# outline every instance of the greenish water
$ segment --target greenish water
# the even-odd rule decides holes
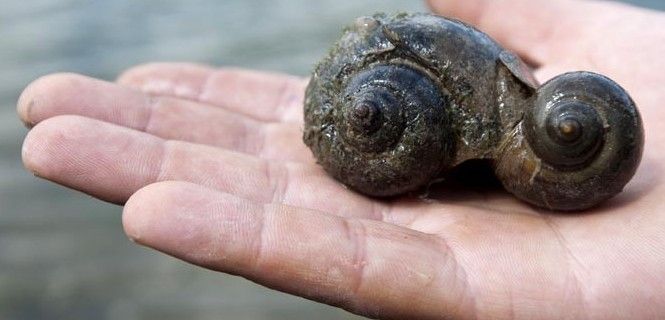
[[[37,179],[22,169],[19,147],[26,132],[15,116],[15,102],[23,87],[38,76],[56,71],[73,71],[112,80],[122,70],[133,65],[154,60],[195,61],[219,65],[234,65],[306,75],[313,64],[339,34],[340,27],[360,15],[381,11],[425,11],[421,2],[392,0],[352,1],[319,1],[297,0],[275,1],[210,0],[178,1],[119,0],[115,1],[53,0],[16,1],[0,0],[0,319],[360,319],[343,311],[265,289],[245,280],[200,269],[130,243],[123,234],[120,222],[121,207],[102,203],[86,196]],[[665,0],[632,2],[665,10]]]

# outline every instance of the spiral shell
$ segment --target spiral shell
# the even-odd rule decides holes
[[[310,117],[306,120],[305,142],[316,154],[318,160],[328,172],[349,186],[369,195],[380,196],[394,195],[415,189],[426,183],[440,172],[450,146],[446,131],[450,126],[445,112],[446,100],[429,76],[408,66],[399,64],[377,64],[360,70],[348,76],[338,91],[331,91],[325,95],[316,95],[320,99],[325,99],[328,103],[316,103],[310,100],[306,104]],[[307,90],[321,90],[314,81]]]
[[[526,113],[522,128],[526,142],[507,152],[506,163],[501,163],[497,172],[509,191],[521,198],[536,205],[557,210],[578,210],[588,208],[619,193],[635,172],[641,159],[643,144],[643,133],[641,119],[633,101],[619,85],[604,76],[589,72],[573,72],[558,76],[543,85],[538,91],[533,103],[534,107]]]

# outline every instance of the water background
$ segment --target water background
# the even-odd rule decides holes
[[[127,67],[149,61],[193,61],[218,65],[234,65],[306,75],[339,33],[340,27],[358,16],[380,11],[425,11],[420,1],[378,0],[366,1],[312,0],[256,1],[230,0],[159,1],[137,0],[92,1],[76,0],[40,0],[22,1],[0,0],[0,319],[291,319],[361,319],[343,311],[265,289],[246,280],[201,269],[130,243],[123,234],[120,221],[121,208],[37,179],[23,169],[20,159],[20,145],[27,131],[15,117],[15,103],[22,88],[38,76],[52,72],[71,71],[111,80]],[[665,0],[633,0],[642,5],[665,10]]]

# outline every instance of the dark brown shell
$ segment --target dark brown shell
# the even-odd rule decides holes
[[[591,207],[621,192],[623,187],[633,176],[641,159],[644,136],[641,119],[633,101],[620,86],[608,78],[589,72],[573,72],[558,76],[543,85],[532,100],[532,109],[525,114],[525,119],[519,129],[520,133],[514,135],[497,162],[496,174],[503,182],[506,189],[523,199],[538,206],[561,210],[577,210]],[[569,137],[561,137],[559,119],[573,119],[580,127],[576,129],[579,133]]]
[[[619,192],[633,174],[639,162],[643,143],[641,120],[632,100],[617,84],[602,76],[586,72],[569,73],[556,78],[540,87],[527,66],[515,55],[501,47],[485,34],[461,22],[427,14],[379,16],[360,18],[348,28],[326,57],[316,67],[306,92],[304,140],[322,166],[334,177],[359,192],[373,196],[390,196],[422,188],[463,162],[473,159],[485,159],[494,164],[495,172],[506,188],[520,198],[541,207],[563,210],[587,208]]]

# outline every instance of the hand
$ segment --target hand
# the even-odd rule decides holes
[[[235,69],[216,69],[190,64],[150,64],[126,71],[115,84],[71,74],[44,76],[25,89],[17,106],[21,118],[32,127],[23,146],[24,165],[38,176],[124,206],[123,225],[130,239],[184,260],[214,270],[239,275],[266,286],[350,310],[359,314],[388,319],[483,318],[597,318],[660,318],[665,312],[665,209],[664,199],[665,133],[657,128],[665,119],[662,103],[665,99],[665,15],[612,3],[536,0],[474,1],[432,1],[433,11],[473,23],[538,67],[537,76],[541,81],[565,71],[588,70],[606,74],[625,87],[636,100],[645,122],[646,144],[642,165],[623,193],[594,210],[581,214],[550,214],[535,209],[502,192],[456,191],[438,204],[405,197],[391,202],[373,201],[348,190],[330,178],[316,165],[301,139],[302,98],[306,79]]]

